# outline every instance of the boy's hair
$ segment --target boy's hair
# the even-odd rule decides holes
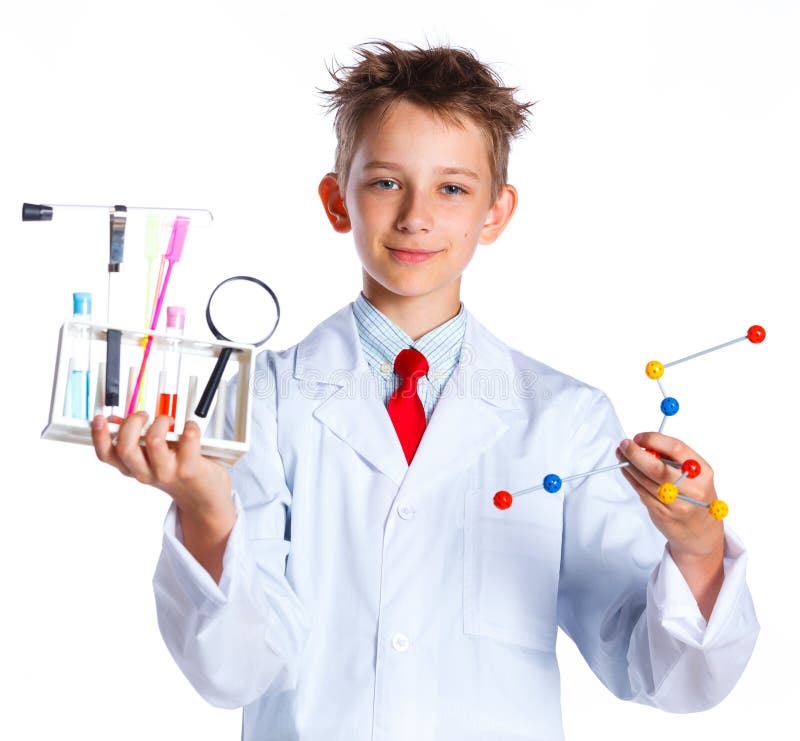
[[[512,95],[520,88],[504,87],[500,78],[489,66],[479,61],[471,51],[461,48],[442,47],[403,49],[385,40],[376,40],[354,48],[362,60],[350,67],[339,65],[336,70],[327,70],[338,86],[332,90],[317,89],[323,95],[329,96],[328,102],[322,104],[329,112],[336,110],[334,128],[337,140],[334,169],[339,178],[341,189],[345,189],[363,120],[374,110],[381,109],[379,122],[383,120],[391,104],[402,99],[429,109],[446,123],[464,127],[460,120],[467,116],[480,129],[486,140],[492,178],[490,204],[494,203],[507,179],[508,159],[511,139],[530,128],[526,119],[534,102],[518,103]],[[378,51],[371,50],[367,46],[376,46]]]

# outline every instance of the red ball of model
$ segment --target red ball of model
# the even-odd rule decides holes
[[[701,467],[699,463],[695,460],[691,459],[686,459],[683,463],[681,467],[681,471],[687,474],[687,478],[692,479],[698,476],[701,471]]]
[[[656,458],[659,459],[663,456],[657,451],[652,449],[646,449],[645,447],[645,452],[646,452],[652,455]]]
[[[765,338],[766,334],[765,329],[761,326],[757,325],[753,325],[748,329],[747,333],[747,337],[750,342],[756,344],[763,342]]]
[[[511,506],[513,498],[511,494],[508,491],[502,490],[496,493],[494,497],[494,505],[499,509],[503,510],[507,509]]]

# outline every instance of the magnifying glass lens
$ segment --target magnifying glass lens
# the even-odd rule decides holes
[[[208,312],[219,336],[239,343],[258,345],[262,343],[276,323],[277,307],[272,295],[259,284],[246,279],[235,279],[221,284],[211,297],[208,308]]]
[[[280,317],[280,308],[277,298],[271,289],[263,282],[250,276],[235,276],[220,283],[211,294],[206,311],[206,318],[212,334],[219,340],[259,346],[265,343],[275,331]],[[195,411],[197,417],[206,417],[231,353],[231,348],[223,348]]]

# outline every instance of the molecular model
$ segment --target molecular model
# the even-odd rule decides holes
[[[648,362],[645,368],[646,375],[657,382],[664,398],[659,406],[663,416],[658,432],[662,432],[667,418],[675,415],[679,409],[678,401],[674,397],[668,396],[661,382],[665,369],[678,364],[744,340],[757,344],[762,343],[766,336],[764,328],[758,325],[752,325],[748,330],[746,335],[685,357],[665,364],[655,360]],[[679,494],[678,485],[686,478],[692,479],[698,476],[702,470],[697,460],[687,459],[681,463],[663,458],[657,451],[645,449],[651,454],[660,459],[667,465],[682,470],[678,480],[661,484],[657,494],[660,501],[667,505],[679,499],[708,509],[710,515],[716,520],[721,520],[728,515],[728,505],[720,499],[707,503]],[[554,473],[547,474],[541,484],[512,493],[504,490],[498,491],[494,496],[494,505],[499,509],[504,510],[510,508],[514,497],[532,493],[541,490],[551,493],[558,492],[564,482],[571,480],[622,468],[631,464],[628,461],[595,469],[586,472],[570,475],[563,478]]]

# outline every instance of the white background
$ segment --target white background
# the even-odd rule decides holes
[[[3,374],[0,683],[0,738],[237,739],[241,712],[210,708],[191,688],[169,657],[157,630],[151,585],[168,498],[96,463],[90,448],[38,439],[47,417],[58,326],[71,314],[71,292],[88,287],[102,299],[107,255],[107,218],[22,225],[21,202],[194,206],[212,209],[217,221],[207,233],[194,232],[175,274],[174,295],[189,306],[188,335],[207,337],[201,315],[205,297],[216,281],[240,271],[260,275],[276,289],[285,315],[270,347],[288,348],[360,290],[360,268],[350,238],[331,231],[315,194],[320,177],[333,166],[332,117],[324,115],[314,88],[331,86],[325,63],[353,61],[351,46],[379,37],[402,43],[447,43],[472,49],[527,100],[536,100],[531,132],[513,145],[509,177],[520,193],[519,209],[498,243],[480,247],[462,282],[462,298],[477,318],[513,347],[608,391],[629,434],[657,427],[659,392],[641,370],[652,357],[667,361],[742,335],[753,322],[766,326],[765,344],[742,343],[668,371],[665,382],[683,407],[665,431],[684,439],[713,463],[719,496],[732,506],[727,522],[750,548],[748,574],[763,632],[742,680],[720,706],[702,714],[675,716],[617,700],[593,676],[567,638],[559,636],[565,730],[569,739],[790,738],[796,732],[798,580],[793,548],[797,507],[797,262],[800,183],[799,4],[766,0],[711,2],[441,2],[289,4],[246,2],[41,2],[0,10],[0,242],[2,253]],[[138,255],[131,236],[125,259],[133,267]]]

